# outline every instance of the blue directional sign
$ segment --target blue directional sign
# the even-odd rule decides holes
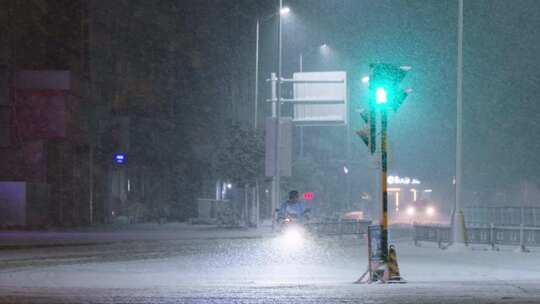
[[[122,152],[118,152],[114,154],[114,162],[117,164],[124,164],[126,160],[126,154]]]

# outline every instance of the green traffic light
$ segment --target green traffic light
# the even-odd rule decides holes
[[[400,67],[390,64],[379,63],[370,65],[370,69],[371,69],[369,78],[370,92],[370,103],[378,109],[383,110],[392,109],[396,111],[400,106],[408,95],[406,91],[401,88],[400,84],[409,69],[405,67]]]
[[[385,104],[388,102],[388,98],[386,90],[382,87],[378,87],[376,91],[376,103],[379,104]]]

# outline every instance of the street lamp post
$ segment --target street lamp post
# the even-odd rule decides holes
[[[261,19],[257,18],[256,25],[256,39],[255,60],[255,84],[254,89],[255,87],[254,102],[254,130],[257,130],[258,122],[258,96],[259,74],[259,51],[260,29],[260,20]]]
[[[257,131],[258,123],[258,95],[259,73],[259,44],[260,20],[261,19],[257,18],[256,27],[256,39],[255,62],[255,78],[254,109],[254,116],[253,123],[254,131]],[[255,202],[255,227],[259,228],[260,214],[259,187],[258,178],[255,182],[255,186],[253,190],[253,195]]]
[[[254,117],[253,121],[254,125],[254,130],[257,130],[258,124],[258,120],[259,78],[259,73],[260,25],[266,21],[277,15],[279,19],[279,26],[278,30],[279,34],[278,47],[278,70],[277,93],[277,101],[274,106],[276,117],[275,159],[274,178],[272,181],[272,192],[271,213],[279,203],[280,184],[279,159],[279,125],[280,113],[281,91],[281,83],[282,39],[282,16],[286,15],[290,12],[290,8],[283,6],[282,0],[280,0],[279,8],[277,12],[263,18],[257,18],[256,27],[256,38],[255,61],[255,83],[254,106]],[[258,225],[259,217],[258,211],[259,213],[258,196],[257,198],[256,203],[256,225]],[[257,196],[258,194],[258,189],[255,190]]]
[[[453,240],[454,244],[465,245],[465,233],[462,221],[461,202],[462,160],[462,98],[463,92],[462,88],[463,66],[463,0],[459,0],[458,5],[458,36],[457,81],[457,98],[456,125],[457,123],[456,132],[456,166],[455,189],[455,202],[453,224]]]
[[[299,55],[299,71],[302,72],[303,72],[303,66],[304,56],[305,58],[308,54],[309,55],[316,50],[319,50],[328,49],[328,45],[325,43],[322,44],[317,46],[313,48],[307,50],[307,52],[301,52]]]
[[[276,111],[275,132],[275,141],[274,145],[275,151],[275,155],[273,187],[274,193],[272,204],[272,211],[279,205],[280,195],[281,190],[280,187],[280,145],[280,128],[281,106],[281,94],[282,72],[282,20],[283,4],[283,0],[280,0],[279,2],[278,19],[279,17],[278,26],[278,68],[277,91],[277,98],[275,107]]]
[[[254,126],[255,131],[258,126],[258,116],[259,108],[258,110],[259,88],[259,63],[260,41],[260,25],[269,20],[277,14],[273,13],[263,18],[257,18],[256,23],[256,38],[255,43],[256,41],[255,52],[255,84],[254,88],[255,92],[254,97],[254,120],[253,118]],[[286,7],[282,7],[279,11],[279,16],[285,16],[290,12],[290,8]]]

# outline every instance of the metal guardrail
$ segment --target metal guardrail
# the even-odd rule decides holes
[[[372,222],[369,220],[340,220],[336,221],[312,222],[306,224],[307,228],[312,232],[318,235],[340,235],[338,236],[347,235],[362,235],[367,233],[368,227]]]
[[[467,242],[473,244],[480,244],[491,245],[493,249],[497,249],[497,245],[514,245],[519,246],[522,250],[526,250],[526,247],[540,247],[540,227],[530,227],[522,225],[518,226],[499,226],[491,225],[487,227],[466,227],[467,238]],[[421,242],[434,242],[438,243],[439,247],[443,247],[443,244],[449,244],[451,239],[450,226],[434,225],[414,225],[414,241],[417,246]]]
[[[488,226],[491,224],[498,226],[518,226],[522,225],[530,227],[540,227],[540,207],[465,207],[464,209],[465,221],[468,226]]]
[[[413,238],[415,245],[419,245],[419,241],[432,242],[437,242],[441,248],[443,243],[450,243],[450,226],[434,225],[419,225],[415,224],[413,227],[414,233]]]

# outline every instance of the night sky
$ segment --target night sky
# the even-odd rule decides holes
[[[210,164],[211,153],[226,136],[224,126],[232,121],[249,127],[253,115],[255,24],[257,17],[265,20],[261,25],[261,44],[260,103],[266,106],[259,114],[260,128],[269,112],[269,104],[263,102],[271,95],[266,78],[277,69],[276,37],[276,18],[265,18],[276,12],[278,1],[246,1],[202,0],[198,1],[163,1],[153,6],[143,1],[120,2],[90,1],[94,30],[87,68],[94,69],[100,89],[93,93],[106,110],[122,86],[145,83],[153,95],[144,100],[160,100],[157,112],[167,109],[179,119],[185,142],[174,143],[187,150],[182,156],[187,164],[193,157]],[[390,173],[417,177],[436,189],[446,201],[451,201],[455,171],[457,27],[458,1],[380,0],[292,0],[283,2],[292,9],[283,22],[283,69],[285,78],[298,70],[299,54],[304,53],[304,71],[344,70],[348,73],[352,131],[362,128],[362,122],[356,110],[367,106],[367,88],[359,81],[368,71],[370,63],[382,62],[413,67],[402,84],[414,90],[398,112],[390,114]],[[536,34],[540,25],[540,2],[533,0],[465,0],[464,13],[463,178],[464,194],[467,199],[474,192],[482,193],[487,204],[495,192],[510,192],[524,184],[538,185],[540,180],[538,97],[540,90],[540,37]],[[77,23],[78,5],[67,6],[55,1],[49,3],[52,13],[43,13],[31,2],[11,6],[29,14],[1,26],[18,29],[7,39],[21,44],[16,46],[19,67],[32,69],[69,69],[69,48],[58,49],[58,40],[77,43],[78,30],[64,31],[66,24]],[[306,150],[317,158],[345,159],[343,127],[306,130]],[[351,131],[352,161],[363,165],[351,166],[351,174],[361,173],[353,189],[361,189],[366,181],[375,181],[367,150],[359,138]],[[115,59],[136,72],[126,73],[126,79],[116,79],[108,70]],[[151,108],[147,103],[136,104],[136,99],[125,97],[128,102],[117,107],[134,115],[137,105],[146,116]],[[17,24],[32,24],[41,13],[46,36],[37,25],[22,27]],[[322,55],[317,47],[325,42],[331,51]],[[317,150],[325,145],[334,151],[325,154]],[[290,97],[291,89],[284,89],[285,97]],[[55,14],[69,16],[73,19],[56,17]],[[151,82],[143,78],[153,74]],[[199,180],[212,178],[200,175]],[[295,136],[295,150],[299,139]],[[184,111],[186,105],[193,109]]]
[[[391,116],[390,131],[390,171],[404,175],[413,175],[430,182],[443,191],[451,191],[455,165],[457,28],[458,1],[358,1],[341,0],[337,1],[287,1],[294,13],[285,22],[285,73],[289,73],[296,68],[298,51],[323,42],[332,46],[333,57],[326,61],[303,65],[313,69],[346,69],[352,81],[351,102],[364,104],[360,79],[367,71],[370,62],[385,62],[412,66],[412,70],[403,82],[405,86],[413,88],[413,92],[397,113]],[[536,32],[540,25],[540,1],[464,1],[464,126],[464,191],[491,191],[508,189],[524,181],[534,184],[538,184],[538,136],[539,132],[537,95],[540,91],[539,55],[540,39]],[[360,119],[352,113],[353,124]]]

